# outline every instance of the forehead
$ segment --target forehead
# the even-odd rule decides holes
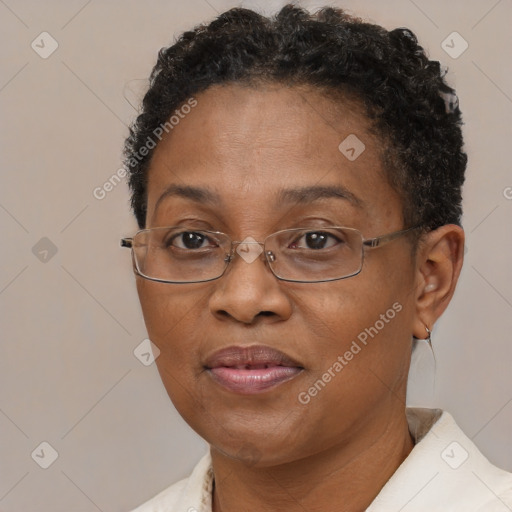
[[[381,163],[381,141],[371,133],[370,121],[364,116],[358,102],[347,98],[332,99],[322,91],[306,87],[289,87],[274,85],[252,87],[237,84],[211,87],[195,97],[197,104],[159,143],[153,155],[148,175],[148,223],[155,214],[155,207],[162,193],[171,185],[205,187],[215,192],[220,204],[228,204],[250,215],[250,208],[276,200],[284,189],[320,186],[341,186],[367,205],[366,215],[374,216],[378,210],[394,208],[400,212],[400,202],[384,176]]]

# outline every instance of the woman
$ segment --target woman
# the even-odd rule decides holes
[[[313,15],[290,4],[270,20],[246,9],[231,9],[206,26],[187,32],[172,46],[160,52],[143,105],[125,146],[134,212],[141,230],[122,244],[132,248],[138,291],[149,336],[160,352],[156,362],[166,390],[180,414],[211,447],[189,478],[163,491],[136,511],[396,511],[512,511],[512,475],[491,465],[444,411],[405,408],[412,337],[430,342],[432,328],[451,300],[463,262],[464,233],[461,227],[461,191],[466,163],[461,132],[461,116],[454,91],[446,84],[438,62],[429,61],[413,34],[405,29],[387,31],[329,7]]]

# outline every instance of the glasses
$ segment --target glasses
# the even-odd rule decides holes
[[[221,277],[235,257],[235,252],[248,263],[253,263],[263,252],[270,271],[280,280],[301,283],[323,282],[339,280],[355,276],[361,272],[366,248],[371,249],[379,247],[420,227],[416,226],[371,239],[364,239],[362,233],[356,229],[343,227],[313,228],[298,228],[282,230],[267,236],[262,243],[248,237],[242,241],[232,241],[226,233],[204,230],[198,230],[182,227],[159,227],[140,230],[131,238],[121,238],[121,246],[132,249],[134,272],[145,279],[166,283],[182,284],[212,281]]]

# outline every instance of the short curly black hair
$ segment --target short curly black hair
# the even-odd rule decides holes
[[[190,102],[190,98],[216,84],[243,83],[276,83],[284,86],[305,85],[317,87],[334,98],[344,93],[357,98],[366,116],[373,121],[373,129],[384,143],[383,164],[389,183],[401,194],[404,225],[409,226],[421,225],[427,231],[449,223],[460,224],[462,212],[461,194],[467,157],[463,150],[462,121],[455,92],[445,81],[446,72],[437,61],[429,60],[414,34],[406,28],[398,28],[390,31],[352,16],[340,8],[325,7],[312,14],[302,8],[288,4],[270,19],[249,9],[233,8],[220,15],[208,25],[202,24],[182,34],[173,45],[160,50],[157,62],[150,76],[150,86],[143,100],[141,112],[132,126],[124,146],[125,165],[128,172],[132,208],[140,228],[145,227],[147,206],[147,175],[159,128],[169,121],[177,109]]]

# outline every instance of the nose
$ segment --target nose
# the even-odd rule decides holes
[[[218,318],[224,320],[228,319],[245,324],[252,324],[258,321],[273,321],[286,320],[291,315],[292,307],[288,296],[281,282],[274,276],[269,268],[260,244],[255,242],[234,244],[232,260],[225,273],[219,280],[215,281],[216,288],[209,300],[209,305],[211,313]]]

